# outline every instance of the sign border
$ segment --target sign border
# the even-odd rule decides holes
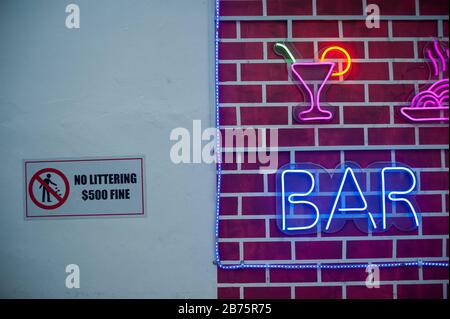
[[[25,220],[34,220],[42,218],[45,219],[74,218],[87,217],[91,218],[100,217],[125,217],[129,216],[134,217],[145,217],[146,215],[145,198],[144,200],[145,192],[145,173],[144,166],[145,156],[141,155],[134,155],[136,156],[108,157],[82,157],[74,159],[72,158],[47,159],[37,160],[35,159],[31,160],[23,159],[23,171],[25,184],[24,217]],[[142,195],[141,199],[142,203],[142,212],[136,213],[110,213],[88,214],[68,214],[50,215],[28,216],[28,189],[27,168],[27,164],[34,163],[42,163],[65,162],[84,162],[107,161],[117,161],[119,160],[140,160],[140,167],[142,179],[141,188]]]

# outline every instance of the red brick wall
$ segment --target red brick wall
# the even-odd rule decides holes
[[[259,174],[258,164],[244,163],[223,165],[219,239],[221,259],[225,262],[255,261],[339,262],[353,260],[364,260],[374,262],[412,260],[417,256],[427,260],[448,260],[448,123],[413,124],[400,116],[398,107],[406,104],[411,93],[428,82],[429,75],[422,54],[422,47],[436,36],[448,41],[448,2],[444,0],[266,0],[239,1],[221,0],[221,12],[219,60],[221,127],[263,127],[279,129],[280,165],[290,162],[312,162],[332,169],[343,161],[356,161],[362,168],[376,161],[400,161],[414,168],[420,180],[420,193],[417,197],[423,220],[419,230],[404,233],[391,229],[381,235],[369,237],[349,224],[340,232],[329,235],[314,234],[309,237],[283,236],[277,228],[275,220],[275,174]],[[322,269],[290,270],[266,269],[218,270],[218,298],[447,298],[448,284],[448,269],[411,267],[381,268],[381,288],[369,289],[365,287],[366,269],[326,270]],[[354,60],[352,71],[347,80],[332,85],[323,98],[336,109],[334,121],[324,124],[297,124],[292,116],[292,108],[302,100],[302,95],[288,77],[285,61],[273,53],[272,46],[275,41],[293,42],[304,60],[317,58],[317,51],[330,44],[338,44],[347,48]],[[381,15],[391,17],[382,20],[379,29],[365,28],[364,6],[367,2],[380,5]]]

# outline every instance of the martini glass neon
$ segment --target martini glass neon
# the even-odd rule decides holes
[[[350,68],[351,62],[350,56],[346,50],[340,47],[334,46],[327,48],[323,53],[319,62],[311,62],[297,63],[294,56],[286,45],[281,43],[276,43],[274,49],[276,53],[284,57],[286,61],[290,66],[291,72],[293,77],[300,89],[304,94],[305,99],[309,101],[309,107],[305,111],[303,107],[296,107],[293,112],[296,120],[300,122],[305,121],[318,121],[329,120],[334,116],[331,112],[322,108],[320,101],[320,97],[324,87],[330,76],[340,76],[348,72]],[[327,53],[334,50],[339,51],[346,56],[347,64],[344,71],[332,73],[336,64],[333,62],[323,62]]]
[[[294,114],[299,121],[329,120],[334,115],[329,111],[322,109],[320,102],[320,95],[326,83],[330,76],[335,65],[335,62],[313,62],[309,63],[305,63],[293,63],[291,66],[291,71],[298,81],[298,85],[305,93],[310,102],[310,107],[306,110],[300,112],[296,115]]]

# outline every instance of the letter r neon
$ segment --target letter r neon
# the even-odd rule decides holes
[[[381,172],[382,182],[381,180],[382,192],[381,194],[382,198],[382,203],[383,225],[383,229],[386,229],[386,173],[392,172],[399,171],[407,172],[412,178],[412,183],[411,187],[407,190],[403,191],[389,191],[387,194],[387,198],[393,202],[402,202],[406,203],[411,210],[412,215],[413,213],[414,221],[417,228],[419,225],[419,221],[415,210],[413,205],[408,199],[404,198],[392,197],[395,195],[405,195],[411,193],[414,189],[416,185],[416,178],[414,173],[409,169],[405,167],[384,167]]]

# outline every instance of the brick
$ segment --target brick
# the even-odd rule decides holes
[[[219,238],[256,238],[265,236],[265,224],[264,220],[260,219],[254,219],[246,220],[242,219],[230,220],[220,220],[219,225]]]
[[[220,259],[223,260],[239,260],[239,243],[223,242],[219,244],[219,249]]]
[[[320,286],[318,287],[295,287],[295,298],[298,299],[342,299],[342,286]]]
[[[402,163],[414,168],[441,167],[441,154],[440,150],[396,150],[395,153],[396,162]]]
[[[219,39],[228,38],[236,38],[236,22],[234,21],[220,21],[219,26]]]
[[[394,80],[429,80],[430,70],[426,63],[420,62],[393,62],[393,70]]]
[[[287,25],[285,21],[241,21],[240,25],[241,35],[242,38],[287,38]]]
[[[444,150],[444,166],[448,168],[449,166],[449,152],[448,150]]]
[[[217,293],[218,299],[239,299],[240,297],[240,291],[239,287],[219,287]]]
[[[433,216],[431,217],[427,216],[422,218],[422,225],[423,235],[448,235],[449,233],[449,217],[447,216]]]
[[[234,107],[220,107],[219,110],[220,121],[220,125],[236,125],[236,108]]]
[[[364,46],[364,42],[360,41],[347,41],[343,42],[337,41],[330,42],[318,42],[319,57],[321,57],[324,50],[329,47],[334,46],[338,46],[344,48],[349,54],[353,59],[358,58],[364,58],[365,54]],[[343,53],[339,51],[335,50],[331,50],[326,54],[326,59],[343,59],[345,62],[345,57]]]
[[[291,299],[290,287],[244,287],[244,298],[247,299]]]
[[[297,260],[316,259],[342,259],[342,241],[321,241],[307,242],[301,241],[295,243],[295,252]]]
[[[277,152],[273,151],[271,154],[267,155],[263,152],[256,153],[256,152],[249,154],[250,153],[243,153],[243,161],[241,164],[241,170],[250,170],[269,169],[278,168],[290,162],[290,156],[289,152]],[[253,154],[253,157],[249,156]]]
[[[421,0],[420,2],[419,9],[420,15],[439,15],[448,16],[449,10],[449,5],[448,1],[444,0],[435,0],[431,1]]]
[[[222,103],[243,103],[262,102],[262,87],[259,85],[219,85],[219,101]]]
[[[323,282],[339,282],[339,283],[347,281],[366,281],[367,273],[365,272],[365,268],[350,268],[348,269],[321,269],[321,277]]]
[[[333,169],[340,164],[340,151],[296,151],[295,154],[295,163],[312,163],[323,167],[327,169]]]
[[[300,2],[297,0],[267,0],[267,15],[312,15],[312,2],[309,0],[305,0]]]
[[[364,86],[360,84],[333,84],[335,85],[330,85],[325,94],[322,100],[329,102],[364,102]]]
[[[303,102],[303,96],[296,85],[266,85],[266,94],[267,102]]]
[[[291,259],[291,242],[244,242],[244,260],[289,260]]]
[[[392,252],[393,246],[391,240],[361,240],[357,241],[347,241],[347,258],[392,258]]]
[[[415,0],[371,0],[370,3],[378,5],[380,8],[380,14],[384,16],[385,15],[416,15]]]
[[[362,128],[330,128],[332,129],[324,128],[319,128],[319,145],[324,146],[347,145],[364,145],[364,133]]]
[[[222,161],[222,166],[221,164],[222,170],[236,170],[237,168],[236,152],[223,152],[221,153]]]
[[[296,282],[317,282],[317,269],[270,269],[270,282],[273,283]]]
[[[298,38],[308,38],[335,37],[339,37],[338,25],[338,21],[293,21],[292,28],[292,33],[293,37]]]
[[[389,228],[381,232],[377,232],[373,233],[373,236],[376,237],[397,236],[416,236],[418,235],[418,231],[417,228],[412,230],[406,231],[397,229],[394,225],[393,227],[389,227]]]
[[[365,20],[363,21],[353,21],[342,21],[343,27],[343,35],[345,38],[360,37],[388,37],[388,25],[387,21],[380,21],[380,28],[370,28],[372,29],[367,28]]]
[[[219,82],[236,81],[237,79],[237,68],[236,64],[219,64]]]
[[[369,288],[365,286],[347,286],[346,289],[347,299],[393,299],[393,285],[380,285],[380,288]]]
[[[414,128],[368,128],[368,141],[369,145],[411,145],[415,143]]]
[[[414,85],[410,84],[369,84],[369,100],[372,102],[404,102],[408,100],[408,98],[414,90]]]
[[[241,107],[240,111],[241,113],[241,125],[274,125],[278,124],[281,125],[288,125],[288,107],[269,107],[265,106],[263,107]]]
[[[415,266],[411,266],[413,267],[380,267],[380,281],[392,281],[413,280],[418,280],[419,278],[419,268]]]
[[[437,21],[392,21],[393,35],[395,37],[428,37],[437,36]]]
[[[420,144],[426,144],[428,145],[433,144],[444,144],[444,145],[449,143],[449,128],[447,127],[423,127],[419,128],[419,138]]]
[[[289,42],[289,46],[292,53],[296,58],[304,58],[313,59],[314,57],[314,50],[313,43],[311,42]],[[268,59],[273,59],[284,60],[284,58],[274,52],[274,46],[275,42],[268,42],[267,45],[267,55]]]
[[[448,172],[421,172],[420,179],[421,177],[421,184],[420,186],[421,190],[437,190],[448,191],[449,187],[449,176]]]
[[[332,1],[326,0],[317,0],[316,5],[318,15],[362,15],[363,13],[362,1],[358,0],[336,0]]]
[[[365,168],[372,164],[376,162],[391,162],[391,156],[390,151],[384,150],[375,150],[363,151],[357,150],[359,151],[345,151],[344,155],[345,161],[349,161],[357,163],[360,167]]]
[[[404,257],[438,257],[442,256],[442,239],[406,239],[404,240],[397,240],[397,257],[401,258]]]
[[[427,40],[425,41],[417,41],[418,52],[418,56],[421,57],[427,58],[426,51],[424,50],[429,49],[435,50],[434,49],[433,40]],[[441,40],[440,41],[440,45],[446,48],[448,48],[449,43],[447,41]],[[443,72],[443,74],[448,76],[448,70]],[[430,63],[429,65],[430,69],[432,66]],[[447,61],[447,67],[448,65],[448,59]],[[444,51],[441,52],[444,54]],[[445,32],[444,29],[443,32]],[[435,58],[437,58],[436,55]],[[423,62],[426,63],[428,62]]]
[[[439,299],[443,297],[443,288],[442,284],[407,284],[403,285],[397,285],[397,298],[400,299]]]
[[[262,0],[227,0],[225,1],[220,1],[220,16],[262,16]]]
[[[253,63],[249,64],[241,64],[241,81],[285,81],[289,80],[287,65],[283,63]]]
[[[277,224],[277,223],[276,219],[270,219],[269,223],[270,235],[271,238],[280,238],[299,237],[306,238],[304,237],[312,238],[316,238],[317,236],[317,231],[318,233],[317,227],[312,228],[310,233],[302,234],[287,234],[281,231]]]
[[[367,233],[364,232],[357,228],[354,222],[347,221],[341,229],[337,231],[332,233],[328,233],[322,232],[322,237],[326,238],[339,237],[346,237],[363,236],[367,236]],[[333,225],[333,222],[330,224]]]
[[[276,174],[267,174],[268,190],[270,192],[275,192],[276,190]]]
[[[272,196],[260,196],[256,197],[242,197],[242,214],[245,215],[272,214],[275,215],[276,211],[276,197]]]
[[[221,189],[223,193],[251,192],[259,192],[263,191],[263,175],[259,174],[223,174],[222,177],[222,182]]]
[[[310,128],[305,129],[301,128],[289,128],[285,129],[278,129],[279,145],[277,145],[281,147],[290,146],[310,146],[314,145],[314,129]]]
[[[439,194],[415,194],[415,199],[419,207],[421,212],[428,212],[426,213],[435,212],[442,212],[441,195]]]
[[[237,197],[221,197],[220,200],[220,215],[236,215],[237,213],[237,208],[238,202]]]
[[[393,42],[383,41],[368,41],[369,57],[372,58],[414,58],[414,51],[413,42],[405,41],[397,41]]]
[[[423,279],[426,280],[448,280],[449,278],[449,271],[447,267],[423,267]]]
[[[344,106],[344,123],[347,124],[390,124],[390,110],[389,106]]]
[[[388,63],[380,62],[363,63],[355,62],[351,64],[351,69],[346,79],[347,80],[389,80],[389,70]]]
[[[220,60],[228,60],[251,59],[263,59],[263,44],[256,42],[220,42],[219,45],[219,52],[218,52]]]
[[[447,212],[448,214],[449,210],[449,195],[447,194],[446,193],[445,197],[444,212]]]
[[[265,283],[265,269],[224,269],[218,268],[217,273],[217,277],[218,283]]]

